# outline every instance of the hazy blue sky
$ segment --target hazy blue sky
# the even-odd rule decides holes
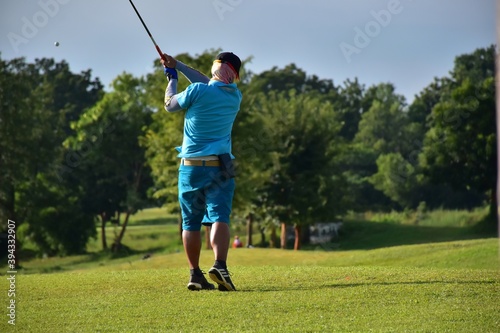
[[[333,80],[336,85],[356,77],[366,86],[391,81],[396,87],[397,93],[405,95],[409,101],[436,77],[446,76],[453,67],[454,57],[496,43],[495,18],[496,8],[494,0],[262,0],[134,0],[135,4],[162,50],[173,55],[185,52],[195,55],[212,48],[219,48],[237,53],[242,59],[254,57],[247,68],[256,73],[294,63],[309,74]],[[106,86],[123,71],[139,76],[152,71],[152,63],[157,54],[128,0],[2,0],[0,6],[0,50],[2,58],[26,57],[30,62],[36,58],[49,57],[67,61],[74,73],[91,68],[94,77],[99,77]],[[59,47],[53,46],[56,41],[60,43]]]

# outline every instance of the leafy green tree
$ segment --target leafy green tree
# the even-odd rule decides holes
[[[294,249],[299,249],[301,245],[301,227],[319,220],[327,220],[342,212],[342,180],[339,174],[333,157],[340,150],[341,142],[337,138],[340,127],[338,117],[329,103],[324,103],[318,98],[304,94],[296,94],[293,90],[288,93],[277,93],[271,92],[268,96],[260,94],[261,101],[258,105],[262,113],[268,115],[264,122],[265,132],[272,136],[266,149],[271,153],[270,166],[271,173],[262,190],[262,199],[261,205],[268,205],[266,211],[284,224],[294,224],[296,232]]]
[[[428,124],[427,120],[431,113],[433,108],[439,101],[441,97],[443,87],[445,87],[448,83],[448,78],[435,78],[433,82],[426,87],[417,95],[411,105],[409,106],[408,113],[409,122],[419,124],[427,130]],[[422,139],[425,133],[425,129],[422,134]]]
[[[377,173],[373,175],[369,178],[370,182],[374,185],[376,189],[381,191],[389,198],[403,207],[403,208],[415,206],[415,202],[411,201],[414,197],[414,190],[418,183],[418,175],[415,169],[416,167],[403,158],[400,153],[390,153],[379,156],[376,162],[377,164]],[[420,202],[417,198],[417,204]]]
[[[78,231],[80,227],[90,228],[88,221],[92,218],[80,215],[79,189],[59,176],[61,163],[64,159],[62,143],[70,131],[68,120],[76,117],[101,97],[102,87],[99,81],[91,79],[90,70],[77,75],[70,71],[67,62],[56,63],[53,59],[38,59],[33,63],[26,63],[25,59],[19,58],[8,61],[0,60],[0,165],[2,172],[0,191],[0,213],[3,223],[9,218],[15,220],[22,230],[18,239],[18,248],[21,248],[22,234],[33,240],[40,251],[54,254],[83,252],[86,246],[74,237],[93,235],[91,230],[81,231],[80,235],[73,234],[72,228]],[[56,215],[41,215],[42,211],[48,212],[52,208]],[[43,216],[51,216],[55,219],[45,224]],[[76,218],[64,220],[71,212]],[[58,200],[63,193],[66,200]],[[64,222],[68,228],[60,228]]]
[[[262,104],[265,100],[261,94],[251,94],[245,86],[242,87],[243,98],[240,111],[233,127],[233,152],[235,158],[237,189],[234,196],[233,205],[234,215],[245,221],[247,229],[247,245],[253,245],[252,237],[254,220],[257,220],[259,229],[263,229],[261,214],[259,214],[263,194],[262,189],[265,182],[270,177],[272,161],[270,152],[268,148],[272,143],[272,133],[265,125],[266,121],[269,116],[262,107]]]
[[[85,193],[85,209],[95,216],[100,216],[103,248],[107,247],[105,232],[106,223],[110,221],[120,224],[120,213],[124,212],[125,216],[120,232],[114,240],[113,250],[118,251],[122,245],[122,240],[126,230],[130,215],[134,213],[148,205],[147,190],[152,184],[150,172],[145,159],[145,149],[139,145],[139,139],[143,134],[144,129],[151,123],[151,112],[144,100],[143,81],[125,73],[116,78],[111,85],[112,91],[105,94],[102,99],[80,117],[78,121],[72,123],[72,127],[76,132],[74,136],[69,138],[65,143],[78,157],[78,164],[75,168],[72,176],[80,180]]]
[[[428,119],[435,105],[439,103],[442,92],[450,82],[448,77],[435,78],[433,82],[415,97],[414,101],[408,108],[408,123],[404,129],[405,140],[409,145],[407,151],[400,153],[392,153],[380,156],[377,160],[377,173],[369,178],[372,184],[394,202],[398,204],[398,208],[405,208],[415,209],[423,202],[430,208],[438,207],[449,208],[472,208],[477,201],[472,195],[451,190],[450,186],[443,184],[432,184],[429,178],[424,174],[419,161],[419,156],[422,151],[425,134],[429,129]]]
[[[369,93],[374,97],[374,105],[363,116],[362,127],[358,137],[366,148],[373,144],[373,149],[376,154],[376,172],[367,178],[368,182],[393,202],[384,204],[387,208],[415,208],[422,199],[420,182],[421,178],[418,172],[418,155],[421,150],[426,123],[426,118],[439,97],[439,92],[436,88],[437,82],[428,87],[418,96],[406,112],[403,98],[394,94],[394,86],[385,84],[380,85]]]
[[[27,203],[30,209],[28,222],[21,225],[19,235],[35,243],[39,251],[50,256],[58,255],[62,256],[81,253],[85,251],[86,245],[89,239],[96,236],[94,216],[85,212],[83,199],[84,194],[65,183],[61,183],[55,178],[39,173],[35,182],[30,188],[30,192],[19,191],[20,201]]]
[[[470,54],[461,55],[456,58],[449,82],[443,90],[439,103],[435,105],[429,118],[429,129],[425,138],[422,156],[422,165],[433,183],[449,185],[457,191],[476,191],[489,195],[491,204],[491,214],[496,214],[496,158],[497,154],[496,145],[496,138],[495,69],[495,46],[479,49]]]
[[[370,179],[370,177],[377,173],[377,159],[380,155],[371,148],[360,143],[350,143],[338,157],[338,162],[340,166],[342,177],[346,180],[346,184],[343,198],[345,203],[346,209],[356,211],[376,210],[374,211],[385,210],[395,208],[390,199],[381,191],[376,188]]]
[[[360,99],[359,93],[354,93],[355,98],[353,103],[361,112],[357,131],[348,149],[339,157],[342,168],[342,172],[348,183],[348,190],[345,198],[350,209],[357,210],[375,209],[380,210],[394,208],[393,204],[378,185],[377,188],[370,179],[377,172],[377,160],[381,155],[393,153],[405,154],[410,146],[406,136],[406,128],[408,120],[405,110],[405,98],[395,93],[394,85],[385,83],[369,87]],[[354,84],[354,91],[360,91]]]
[[[373,93],[375,97],[369,109],[363,113],[359,125],[359,129],[355,137],[355,141],[372,148],[376,153],[381,154],[396,152],[405,152],[407,149],[404,130],[408,122],[407,116],[404,112],[405,101],[403,96],[395,94],[395,87],[391,84],[381,84],[368,90],[367,94]]]
[[[310,92],[316,89],[328,89],[334,86],[331,81],[321,81],[316,77],[308,78],[306,73],[294,64],[290,64],[281,69],[276,66],[269,70],[263,72],[257,75],[253,75],[251,79],[251,84],[249,87],[249,93],[257,93],[262,92],[266,93],[271,92],[285,92],[293,89],[299,93],[306,92]]]
[[[365,91],[364,86],[360,84],[357,78],[354,80],[347,80],[339,87],[338,92],[335,97],[331,100],[337,112],[339,112],[341,116],[340,120],[342,127],[339,134],[348,141],[352,141],[357,133],[362,114],[368,110],[371,105],[371,101],[364,97]]]

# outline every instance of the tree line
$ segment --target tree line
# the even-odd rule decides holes
[[[244,69],[251,58],[243,60],[240,88],[243,94],[243,101],[233,129],[233,153],[237,158],[237,189],[235,194],[233,220],[271,232],[271,245],[286,247],[284,233],[286,225],[293,225],[296,233],[295,249],[301,248],[302,228],[318,221],[330,221],[350,211],[383,211],[428,208],[468,209],[489,203],[492,216],[496,212],[495,45],[455,57],[454,67],[446,77],[436,78],[409,104],[390,82],[367,87],[355,78],[337,84],[332,80],[309,75],[293,64],[255,74]],[[115,78],[108,91],[87,71],[72,74],[66,61],[56,62],[52,59],[36,59],[32,64],[21,58],[6,60],[0,58],[0,164],[1,176],[0,201],[1,229],[6,232],[8,219],[16,220],[18,248],[26,242],[35,243],[37,252],[52,255],[64,255],[84,252],[89,239],[96,236],[98,227],[103,236],[108,224],[117,224],[121,230],[110,245],[102,236],[102,249],[120,250],[130,215],[150,206],[164,206],[168,212],[178,213],[177,192],[178,159],[174,147],[182,142],[183,114],[168,114],[163,109],[163,94],[167,83],[159,61],[155,61],[154,71],[140,78],[125,72]],[[212,59],[220,50],[208,50],[199,55],[180,54],[175,57],[209,75]],[[188,86],[188,80],[180,79],[179,91]]]

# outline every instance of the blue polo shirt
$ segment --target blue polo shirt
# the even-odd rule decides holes
[[[231,133],[233,124],[240,107],[242,96],[235,83],[229,84],[214,80],[210,80],[207,84],[198,82],[190,84],[184,91],[176,95],[178,104],[186,111],[184,123],[184,133],[182,146],[175,148],[181,153],[177,156],[181,158],[231,153]]]

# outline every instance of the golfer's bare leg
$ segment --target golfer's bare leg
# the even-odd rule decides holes
[[[182,234],[183,244],[190,268],[190,269],[199,268],[199,263],[201,247],[202,243],[201,238],[201,231],[191,231],[183,230]]]
[[[210,239],[211,245],[213,249],[215,260],[226,261],[228,253],[230,238],[230,232],[229,225],[226,223],[216,222],[212,224]]]

